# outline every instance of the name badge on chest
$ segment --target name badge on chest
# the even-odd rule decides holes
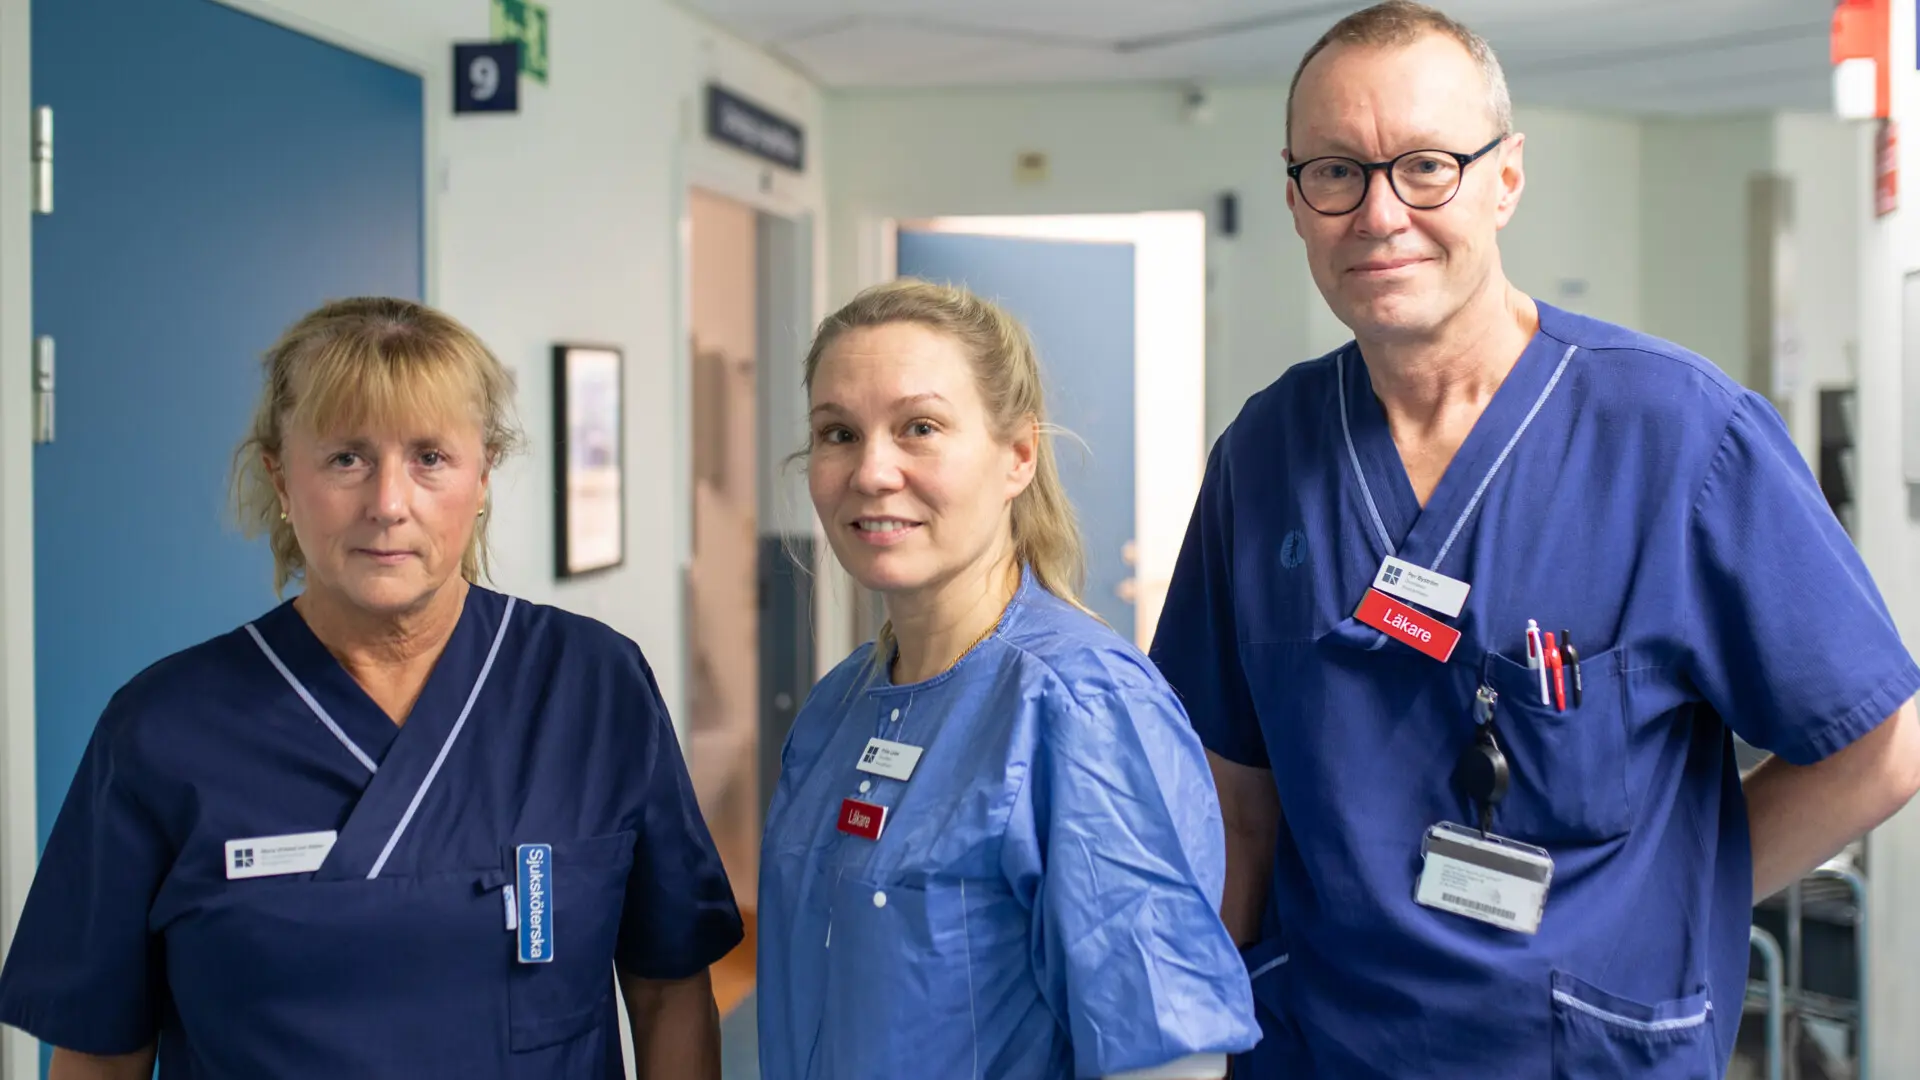
[[[875,737],[868,741],[857,765],[859,771],[903,782],[909,780],[923,753],[923,748]]]
[[[1458,618],[1471,588],[1467,583],[1389,555],[1382,563],[1373,582],[1373,589],[1404,601],[1421,605],[1451,618]]]
[[[549,844],[520,844],[516,849],[517,867],[515,897],[517,908],[518,959],[519,963],[549,963],[553,959],[552,852]]]
[[[860,837],[870,841],[878,841],[883,831],[888,811],[886,807],[852,798],[847,798],[842,801],[837,827],[840,832]]]
[[[231,840],[225,843],[226,878],[231,880],[314,872],[321,867],[337,840],[337,832],[332,830],[305,833]]]

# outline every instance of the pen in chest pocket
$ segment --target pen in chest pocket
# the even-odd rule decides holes
[[[1571,683],[1572,701],[1575,708],[1580,706],[1583,694],[1579,653],[1575,648],[1571,640],[1570,631],[1562,629],[1560,639],[1560,646],[1563,656],[1563,664]]]
[[[1545,647],[1546,669],[1551,676],[1554,696],[1553,704],[1557,711],[1564,712],[1566,707],[1565,694],[1565,679],[1562,655],[1552,632],[1545,634]]]
[[[1543,706],[1549,706],[1551,702],[1549,695],[1549,666],[1546,655],[1546,645],[1536,620],[1529,619],[1527,624],[1526,639],[1529,669],[1536,672],[1539,683],[1540,701]]]

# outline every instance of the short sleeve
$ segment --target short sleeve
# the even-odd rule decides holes
[[[1181,699],[1190,721],[1206,748],[1236,763],[1256,768],[1269,768],[1266,748],[1241,665],[1233,601],[1232,558],[1232,500],[1227,448],[1231,431],[1213,449],[1157,625],[1150,656]]]
[[[1245,965],[1217,913],[1224,882],[1224,845],[1219,811],[1204,753],[1173,700],[1163,692],[1118,692],[1062,708],[1047,717],[1027,790],[1043,866],[1034,905],[1034,951],[1040,985],[1056,1015],[1069,1027],[1076,1077],[1099,1077],[1166,1064],[1192,1055],[1243,1052],[1259,1040]]]
[[[640,683],[633,688],[633,709],[646,729],[646,763],[633,780],[643,800],[616,953],[617,966],[630,975],[661,980],[689,978],[706,969],[738,945],[744,937],[741,917],[722,862],[699,808],[680,749],[652,673],[636,648],[634,655]]]
[[[1684,647],[1693,683],[1741,738],[1794,764],[1810,764],[1843,748],[1881,723],[1920,689],[1920,674],[1858,552],[1833,514],[1774,408],[1750,393],[1735,408],[1692,509],[1681,587]]]
[[[110,704],[86,749],[44,849],[0,981],[0,1022],[17,1027],[51,1045],[98,1056],[138,1052],[156,1040],[165,973],[158,938],[149,932],[149,910],[173,862],[173,845],[137,796],[139,769],[127,747],[119,702]]]

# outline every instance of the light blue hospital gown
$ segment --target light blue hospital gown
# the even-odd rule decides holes
[[[1204,1054],[1244,1051],[1258,1039],[1246,967],[1217,914],[1224,876],[1222,825],[1205,753],[1169,688],[1144,657],[1106,626],[1043,589],[1028,574],[996,631],[950,670],[926,682],[896,687],[863,646],[815,688],[790,733],[764,839],[759,898],[760,1057],[763,1080],[915,1080],[1098,1077]],[[859,772],[855,765],[874,736],[925,749],[905,782]],[[852,797],[889,808],[883,833],[876,843],[836,829],[843,800]]]

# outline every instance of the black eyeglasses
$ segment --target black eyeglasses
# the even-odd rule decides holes
[[[1323,156],[1290,166],[1286,172],[1309,207],[1322,215],[1337,216],[1354,212],[1364,203],[1373,172],[1385,172],[1394,195],[1411,209],[1430,210],[1444,206],[1458,193],[1466,167],[1500,145],[1508,135],[1502,134],[1472,154],[1435,150],[1413,150],[1387,161],[1368,163],[1347,157]]]

